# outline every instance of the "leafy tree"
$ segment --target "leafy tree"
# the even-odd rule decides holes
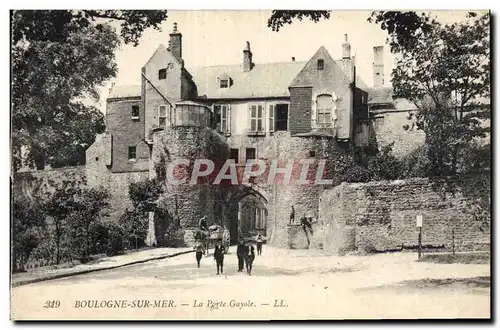
[[[368,163],[368,169],[371,174],[372,179],[377,180],[395,180],[401,178],[401,173],[402,165],[400,160],[393,154],[392,149],[394,142],[392,144],[382,147],[380,151],[373,156],[369,158]]]
[[[147,236],[148,226],[148,219],[145,213],[134,210],[130,211],[126,210],[122,215],[119,220],[119,225],[123,228],[125,240],[128,247],[137,249],[143,245]]]
[[[69,227],[69,234],[73,251],[77,253],[81,261],[85,261],[89,260],[90,252],[94,243],[92,240],[92,232],[91,230],[94,224],[102,220],[105,211],[109,205],[109,193],[103,189],[89,188],[84,188],[79,191],[75,199],[74,211],[69,214],[67,220]]]
[[[157,202],[161,194],[164,193],[164,186],[161,181],[157,179],[142,181],[135,183],[131,183],[129,187],[129,195],[135,210],[142,212],[155,211]]]
[[[481,120],[489,118],[490,110],[480,106],[478,102],[481,98],[490,96],[490,13],[478,16],[474,13],[469,14],[466,21],[444,25],[426,15],[411,15],[411,29],[413,36],[408,36],[405,22],[397,19],[402,14],[395,12],[383,12],[375,15],[375,22],[381,23],[382,28],[388,30],[391,50],[396,56],[396,66],[392,74],[392,81],[395,93],[414,102],[420,110],[413,117],[413,128],[420,129],[426,133],[426,155],[430,163],[428,175],[438,176],[456,174],[461,151],[475,139],[486,137],[490,129],[481,125]]]
[[[46,163],[54,167],[83,164],[85,157],[85,149],[94,142],[96,134],[104,132],[104,119],[102,113],[95,107],[82,100],[98,100],[98,88],[115,75],[117,71],[114,54],[120,43],[120,39],[115,29],[108,24],[112,20],[120,22],[120,36],[124,42],[136,45],[144,30],[151,27],[160,30],[160,23],[167,18],[166,11],[69,10],[25,10],[11,12],[12,30],[12,129],[13,163],[15,171],[24,164],[43,169]],[[25,147],[26,154],[22,154]]]
[[[43,201],[43,208],[45,215],[51,218],[50,224],[52,225],[54,242],[56,247],[56,264],[59,264],[61,260],[61,247],[64,239],[68,232],[68,217],[78,210],[79,206],[76,200],[76,198],[80,192],[80,189],[77,183],[70,181],[64,181],[52,194]]]
[[[296,19],[301,21],[305,18],[307,18],[314,22],[317,22],[322,19],[330,19],[330,13],[329,11],[299,10],[273,10],[272,14],[268,20],[268,27],[272,28],[272,30],[277,32],[286,24],[290,24]]]
[[[12,207],[12,236],[11,241],[13,244],[12,250],[13,254],[12,261],[12,269],[15,273],[18,269],[18,260],[21,270],[24,270],[25,264],[28,260],[33,250],[37,247],[40,242],[40,232],[45,226],[45,221],[43,213],[37,204],[31,203],[24,199],[14,199]]]

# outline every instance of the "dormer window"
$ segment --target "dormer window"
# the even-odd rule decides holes
[[[324,70],[324,60],[322,59],[318,59],[317,62],[317,70]]]
[[[226,73],[222,73],[221,75],[217,77],[218,83],[219,88],[229,88],[232,84],[232,82],[230,76]]]
[[[167,73],[167,69],[160,69],[158,72],[158,78],[159,80],[163,80],[166,79]]]

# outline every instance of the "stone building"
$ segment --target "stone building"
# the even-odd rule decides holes
[[[320,47],[307,62],[292,61],[285,63],[257,64],[253,62],[251,44],[247,41],[243,46],[241,64],[188,69],[189,63],[184,63],[182,51],[182,36],[175,23],[168,47],[161,44],[141,70],[141,86],[114,86],[108,95],[106,115],[107,131],[87,150],[86,167],[88,185],[104,185],[112,191],[114,209],[117,214],[130,204],[127,200],[128,185],[133,182],[159,176],[157,169],[177,159],[214,158],[220,160],[233,159],[240,168],[250,159],[331,159],[350,152],[357,147],[366,147],[375,140],[380,145],[396,142],[400,155],[424,138],[420,133],[410,134],[403,129],[404,119],[414,108],[409,103],[394,96],[391,89],[384,86],[382,47],[374,47],[373,88],[369,87],[359,78],[346,34],[343,45],[329,45],[339,50],[340,59],[336,59],[325,47]],[[276,185],[239,185],[228,190],[208,184],[171,186],[167,182],[167,193],[164,197],[182,227],[184,240],[189,241],[189,235],[201,216],[207,215],[210,223],[219,223],[230,228],[232,240],[244,235],[265,234],[271,243],[280,246],[287,246],[286,230],[292,204],[295,208],[296,221],[307,212],[316,218],[322,186]],[[150,215],[150,227],[154,228],[155,215]],[[156,240],[151,232],[150,243]]]

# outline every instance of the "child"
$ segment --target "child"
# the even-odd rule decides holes
[[[247,270],[247,274],[250,275],[251,275],[252,267],[255,256],[254,247],[248,242],[246,242],[245,245],[247,249],[247,254],[245,260],[245,262]]]
[[[225,248],[222,244],[222,240],[218,240],[216,247],[215,245],[214,258],[215,262],[216,260],[217,270],[217,275],[219,275],[219,267],[221,275],[223,272],[223,262],[224,258]]]
[[[256,238],[257,246],[257,255],[261,255],[262,253],[263,236],[260,234],[258,234]]]
[[[200,261],[202,257],[203,253],[204,255],[205,250],[202,243],[199,240],[195,248],[196,254],[197,266],[199,269],[200,265]]]
[[[243,240],[240,236],[237,248],[238,268],[238,272],[242,272],[243,271],[244,263],[245,258],[248,253],[248,247],[246,246],[245,245]]]

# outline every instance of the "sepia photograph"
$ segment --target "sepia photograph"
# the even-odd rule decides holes
[[[492,320],[491,264],[492,156],[491,141],[491,13],[487,10],[100,10],[11,10],[10,17],[10,313],[11,321],[102,320],[183,321],[206,320]]]

